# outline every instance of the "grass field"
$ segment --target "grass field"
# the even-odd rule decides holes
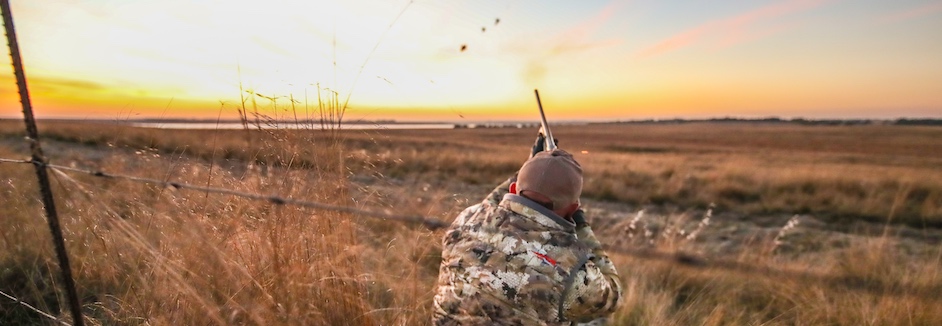
[[[942,293],[942,128],[909,126],[804,126],[785,124],[701,123],[693,124],[605,124],[553,127],[561,147],[574,153],[586,170],[585,203],[601,240],[610,247],[626,286],[626,294],[612,324],[673,325],[771,324],[929,325],[942,323],[937,293]],[[61,213],[68,247],[87,316],[93,324],[285,324],[426,325],[439,261],[441,231],[430,231],[418,226],[337,213],[65,173],[54,173],[54,189]],[[300,130],[171,131],[129,128],[113,124],[43,123],[40,127],[46,153],[55,164],[259,193],[407,215],[416,214],[450,221],[458,211],[480,199],[493,186],[515,172],[527,155],[536,130],[526,129],[322,131]],[[1,169],[4,227],[0,232],[0,289],[66,319],[64,300],[31,166],[4,164]],[[25,158],[28,152],[20,121],[0,122],[0,158]],[[0,299],[0,324],[43,323],[40,316]]]

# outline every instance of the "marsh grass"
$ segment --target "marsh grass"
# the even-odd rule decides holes
[[[870,237],[852,237],[848,245],[831,248],[824,253],[804,252],[798,255],[784,255],[768,249],[795,240],[785,235],[800,227],[793,218],[779,228],[755,234],[736,252],[722,257],[703,253],[718,244],[701,241],[686,241],[677,230],[688,228],[699,229],[697,222],[688,215],[662,216],[655,214],[637,214],[632,218],[603,227],[599,235],[610,239],[617,233],[634,234],[618,246],[656,252],[672,259],[653,259],[611,251],[626,288],[623,304],[612,319],[615,325],[741,325],[745,324],[786,325],[806,324],[817,325],[933,325],[942,321],[942,314],[932,307],[939,304],[938,290],[942,290],[942,262],[938,246],[923,247],[926,251],[913,255],[911,249],[900,239],[888,236]],[[672,229],[659,221],[674,220]],[[634,229],[624,228],[634,224]]]
[[[937,299],[928,294],[942,292],[942,261],[937,243],[916,243],[887,230],[874,237],[832,234],[828,250],[809,252],[784,250],[804,240],[806,222],[789,228],[784,220],[758,230],[746,230],[713,213],[759,214],[772,212],[813,214],[836,230],[853,228],[839,224],[860,219],[882,222],[877,227],[907,224],[930,230],[939,219],[938,141],[938,129],[883,127],[857,129],[756,126],[749,128],[709,125],[687,127],[560,127],[555,132],[586,168],[587,194],[591,199],[642,205],[689,207],[702,210],[625,213],[623,219],[593,220],[604,243],[692,257],[685,263],[612,253],[627,288],[624,302],[612,320],[616,324],[666,325],[793,324],[841,324],[929,325],[942,323]],[[54,187],[79,288],[90,324],[152,325],[307,324],[396,325],[427,324],[438,270],[441,234],[414,226],[342,214],[90,177],[54,173]],[[43,123],[40,128],[53,163],[334,204],[449,219],[516,170],[526,157],[533,130],[499,129],[432,131],[398,131],[282,130],[270,127],[250,128],[255,117],[247,116],[245,131],[173,131],[134,129],[114,124]],[[1,165],[4,228],[0,229],[0,289],[64,318],[57,271],[29,165]],[[828,275],[828,283],[716,267],[712,259],[730,259],[749,266]],[[15,158],[25,155],[18,124],[5,121],[0,157]],[[0,299],[0,324],[42,323],[40,317]],[[709,247],[739,235],[738,249],[719,255]],[[852,146],[860,136],[874,133],[896,135],[867,146]]]
[[[929,127],[879,126],[824,126],[690,124],[681,126],[609,125],[558,127],[563,147],[572,151],[587,168],[585,194],[588,198],[640,205],[649,204],[706,208],[712,203],[722,210],[754,214],[812,214],[829,221],[845,224],[860,221],[901,224],[919,227],[942,227],[942,177],[936,168],[942,164],[942,129]],[[82,124],[50,123],[42,127],[45,137],[68,142],[153,150],[167,155],[185,151],[187,156],[216,160],[248,161],[306,169],[325,166],[316,160],[337,159],[352,173],[375,173],[394,178],[411,177],[476,184],[492,184],[513,173],[526,157],[526,149],[532,141],[532,129],[465,129],[442,131],[334,131],[330,133],[278,130],[246,130],[247,136],[236,136],[241,131],[188,131],[184,133],[162,130],[143,130],[107,124],[91,130]],[[324,155],[330,141],[340,139],[348,150],[342,157]],[[19,132],[15,124],[5,124],[0,131],[8,135]],[[215,147],[200,140],[216,137]]]

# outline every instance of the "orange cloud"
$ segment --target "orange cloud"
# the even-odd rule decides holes
[[[41,102],[43,99],[55,97],[59,98],[70,96],[73,94],[86,94],[90,96],[98,95],[106,87],[100,84],[86,80],[65,78],[46,76],[27,76],[27,84],[30,97],[32,102]],[[0,111],[17,112],[14,114],[19,114],[21,106],[18,87],[13,75],[0,76]]]
[[[86,92],[97,91],[105,89],[105,86],[95,82],[87,80],[48,76],[39,76],[35,77],[29,77],[28,84],[32,91],[41,92],[59,93],[64,92]]]
[[[942,1],[937,1],[917,7],[906,9],[888,14],[881,17],[878,21],[885,23],[897,22],[901,21],[914,19],[935,14],[942,12]]]
[[[37,75],[29,75],[27,80],[32,107],[37,118],[67,118],[135,116],[148,117],[217,117],[219,105],[218,101],[195,98],[177,98],[143,94],[141,90],[126,89],[85,79]],[[0,75],[0,118],[22,118],[22,109],[17,86],[12,75]],[[227,115],[235,116],[235,108],[226,110]]]
[[[756,27],[759,23],[766,22],[776,18],[816,8],[833,0],[787,0],[730,17],[705,23],[677,34],[639,52],[638,56],[644,58],[659,55],[692,45],[707,38],[719,38],[716,44],[721,47],[726,47],[776,34],[794,27],[794,22],[768,28],[762,28]]]

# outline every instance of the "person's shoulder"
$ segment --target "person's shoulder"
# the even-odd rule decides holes
[[[466,208],[459,214],[459,217],[473,215],[483,210],[484,207],[484,203],[479,203],[474,205],[473,205]]]
[[[453,227],[457,227],[467,225],[475,216],[480,214],[487,210],[489,206],[486,202],[482,202],[468,207],[463,210],[455,219],[452,224]]]

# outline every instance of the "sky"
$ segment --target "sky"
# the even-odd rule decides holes
[[[821,0],[713,1],[649,0],[645,1],[447,0],[242,1],[238,0],[10,0],[35,114],[40,118],[108,119],[173,118],[232,119],[242,110],[277,118],[316,116],[324,105],[341,107],[346,121],[395,119],[401,121],[480,121],[535,120],[539,117],[533,89],[538,89],[548,120],[618,120],[726,117],[840,119],[942,118],[942,0]],[[8,54],[0,59],[0,86],[0,117],[23,117]]]

